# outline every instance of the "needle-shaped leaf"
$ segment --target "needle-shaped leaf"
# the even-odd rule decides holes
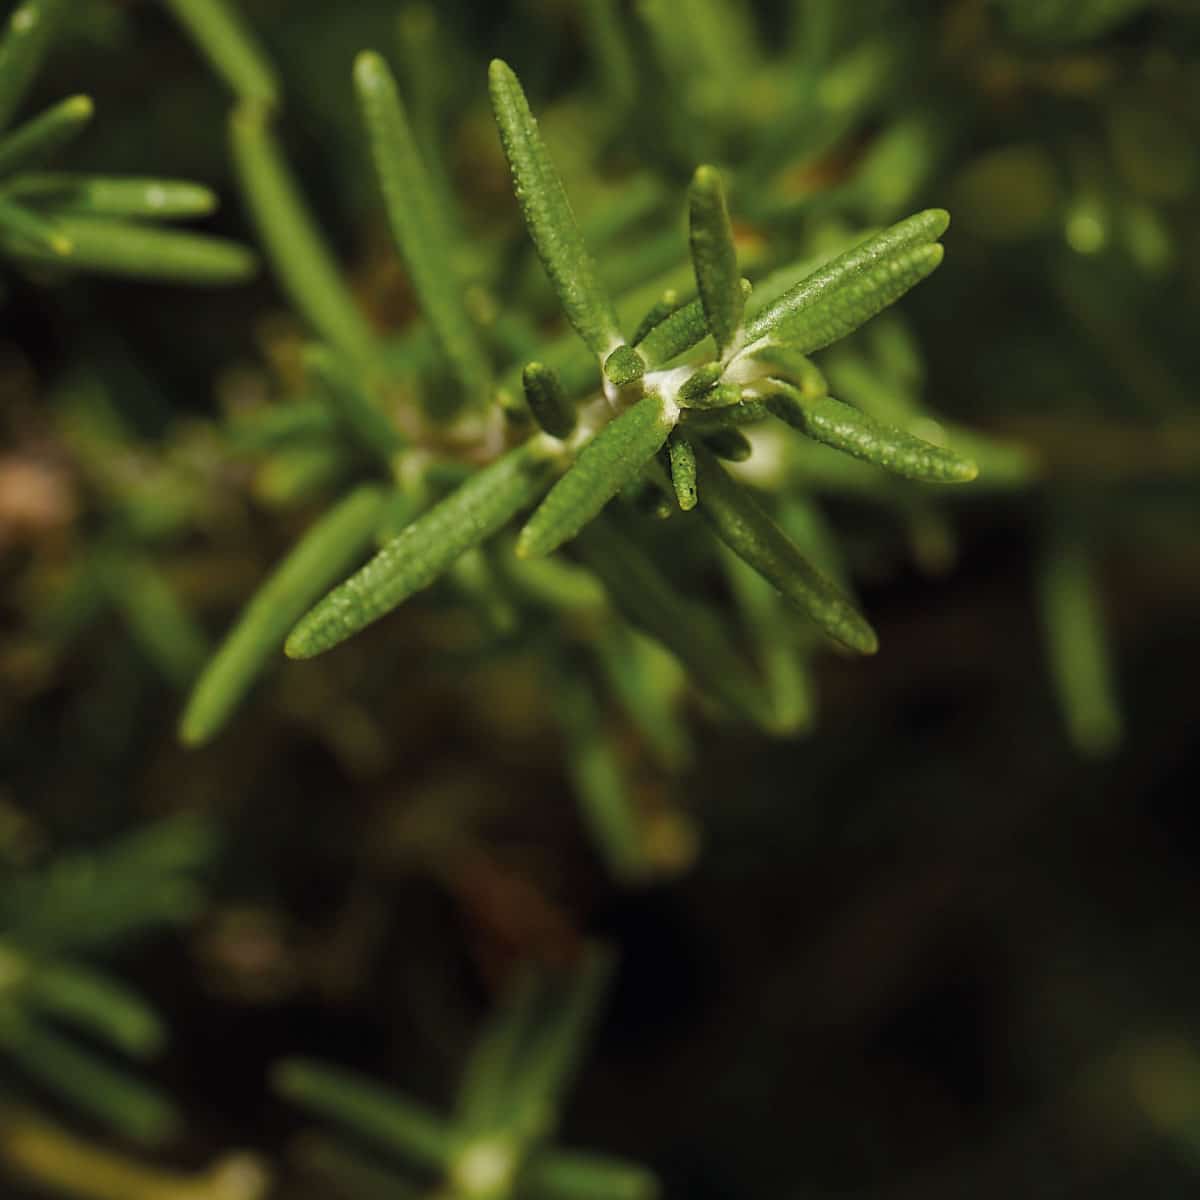
[[[61,1036],[48,1024],[7,1011],[0,1023],[0,1052],[14,1061],[26,1075],[59,1094],[70,1103],[136,1140],[148,1143],[161,1142],[178,1129],[178,1118],[173,1108],[162,1098],[127,1074]]]
[[[769,725],[770,714],[722,627],[707,612],[679,593],[647,552],[631,540],[610,518],[602,514],[586,528],[578,543],[580,553],[608,590],[614,603],[628,619],[674,654],[702,690],[728,707],[733,712],[756,724]]]
[[[238,99],[258,101],[273,105],[278,103],[280,91],[276,74],[237,7],[228,0],[165,0],[180,24],[187,30],[216,73]]]
[[[310,658],[329,649],[386,614],[416,592],[432,584],[463,553],[495,534],[515,515],[540,497],[556,467],[536,437],[472,476],[461,487],[418,518],[361,569],[320,601],[294,628],[284,648],[292,658]]]
[[[8,195],[27,202],[34,202],[56,211],[106,217],[155,219],[183,219],[207,215],[217,208],[217,198],[211,190],[201,185],[185,181],[149,178],[91,176],[60,173],[23,174],[5,190]]]
[[[425,168],[394,80],[384,59],[376,53],[362,52],[354,64],[354,82],[393,237],[408,270],[418,302],[468,403],[482,404],[487,401],[491,370],[465,308],[460,284],[455,271],[442,204]]]
[[[121,983],[96,970],[69,963],[52,963],[33,967],[20,994],[35,1010],[98,1036],[120,1051],[135,1057],[146,1057],[159,1051],[165,1042],[165,1030],[162,1023],[144,1001]]]
[[[540,362],[531,362],[524,369],[522,377],[525,397],[534,418],[545,432],[556,438],[563,439],[569,437],[576,425],[576,414],[574,406],[569,402],[557,373],[551,368]]]
[[[162,279],[182,283],[212,285],[240,283],[254,276],[258,264],[254,254],[239,244],[218,237],[160,229],[108,219],[65,214],[55,219],[55,226],[71,245],[68,258],[21,244],[3,234],[0,239],[4,250],[17,258],[142,279]]]
[[[696,467],[695,454],[689,441],[677,432],[672,434],[669,444],[669,460],[671,480],[681,510],[687,511],[695,507],[697,502]]]
[[[811,565],[747,490],[735,483],[704,447],[696,447],[700,499],[699,510],[723,542],[776,587],[792,604],[808,615],[827,635],[848,648],[862,654],[872,654],[878,649],[878,639],[870,626],[838,588]]]
[[[773,716],[772,732],[782,735],[795,734],[811,725],[815,708],[813,679],[801,653],[801,638],[797,636],[792,611],[772,584],[737,555],[723,547],[722,561],[747,632],[753,643],[764,678]]]
[[[305,349],[303,358],[306,369],[315,377],[332,407],[357,442],[386,466],[390,466],[396,453],[403,448],[404,442],[395,425],[380,408],[368,390],[365,381],[361,380],[325,346],[310,346]]]
[[[650,393],[603,428],[581,450],[575,463],[556,484],[522,529],[516,551],[523,557],[548,554],[573,537],[598,514],[613,496],[636,477],[664,444],[677,416],[676,410],[658,393]]]
[[[521,1139],[545,1137],[556,1124],[563,1093],[577,1069],[614,971],[616,956],[607,948],[594,943],[589,946],[569,978],[548,986],[546,1002],[534,1035],[519,1063],[517,1073],[510,1085],[511,1118]]]
[[[653,328],[657,326],[675,311],[680,305],[678,294],[674,289],[667,289],[645,314],[639,322],[630,340],[630,344],[636,348]]]
[[[645,875],[648,863],[641,823],[614,741],[605,724],[603,708],[587,675],[576,669],[560,671],[556,680],[554,712],[563,736],[567,772],[590,838],[615,880],[630,883]]]
[[[665,364],[701,342],[710,332],[701,299],[697,298],[675,309],[645,334],[637,346],[648,367],[653,368]],[[739,285],[741,289],[744,303],[751,293],[751,283],[743,278]]]
[[[375,486],[360,487],[314,524],[270,575],[250,601],[196,683],[180,721],[179,736],[188,745],[201,745],[217,734],[272,656],[277,654],[290,628],[344,573],[369,546],[385,505],[385,493]]]
[[[270,127],[268,110],[259,103],[242,103],[231,116],[231,134],[234,159],[247,204],[273,268],[290,299],[324,339],[358,364],[370,363],[377,353],[374,335],[346,285],[305,204]]]
[[[40,66],[51,43],[61,27],[66,15],[74,7],[74,0],[24,0],[8,16],[0,43],[0,131],[7,127]]]
[[[891,303],[936,268],[943,252],[934,244],[949,225],[949,215],[942,209],[929,209],[900,222],[839,255],[804,278],[754,317],[747,330],[747,341],[752,343],[769,335],[772,340],[793,342],[800,351],[815,350],[850,332]]]
[[[79,133],[89,122],[95,110],[91,98],[85,95],[76,95],[59,102],[36,117],[18,127],[0,140],[0,175],[6,175],[31,163],[40,161]]]
[[[774,415],[818,441],[907,478],[932,483],[964,483],[976,478],[979,470],[974,463],[951,450],[920,439],[897,427],[880,423],[861,411],[828,396],[808,399],[800,389],[780,380],[768,380],[762,385],[768,408]]]
[[[696,169],[689,191],[689,241],[698,290],[709,329],[715,339],[719,355],[723,358],[733,346],[741,325],[745,299],[740,283],[732,229],[720,176],[714,167],[705,165]]]
[[[523,1057],[526,1046],[540,1022],[543,982],[540,972],[530,965],[520,967],[507,984],[497,1007],[476,1042],[466,1064],[456,1098],[456,1124],[472,1137],[495,1131],[502,1124],[508,1101],[508,1087]]]
[[[707,409],[692,409],[684,411],[679,428],[686,435],[707,436],[720,430],[754,424],[764,420],[771,414],[762,400],[748,399],[731,404]]]
[[[558,173],[550,159],[518,79],[507,64],[498,59],[491,62],[489,84],[493,110],[521,209],[533,243],[574,329],[596,355],[605,358],[621,340],[611,300],[599,281],[596,267],[584,242]]]
[[[327,1118],[382,1149],[393,1151],[418,1165],[436,1169],[446,1167],[458,1149],[461,1139],[441,1118],[421,1105],[356,1074],[305,1059],[291,1058],[280,1063],[273,1073],[272,1084],[278,1093],[309,1111]]]
[[[537,1200],[655,1200],[659,1193],[659,1184],[653,1173],[642,1167],[606,1157],[574,1152],[548,1151],[536,1156],[521,1176],[521,1192]]]
[[[1055,520],[1039,561],[1037,580],[1044,637],[1054,685],[1072,742],[1082,755],[1100,758],[1114,751],[1121,741],[1123,723],[1116,693],[1110,647],[1095,568],[1089,549],[1076,529],[1060,518]]]
[[[72,252],[72,241],[56,222],[11,200],[6,196],[0,195],[0,238],[10,253],[19,254],[21,245],[26,245],[31,255],[43,254],[52,259],[62,260]]]

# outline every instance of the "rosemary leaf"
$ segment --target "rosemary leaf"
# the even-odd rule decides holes
[[[669,442],[669,460],[671,480],[681,510],[688,511],[695,507],[697,502],[696,467],[695,454],[689,441],[677,433],[673,433]]]
[[[679,306],[678,293],[673,289],[668,289],[663,294],[647,312],[638,324],[630,340],[630,345],[637,348],[650,331],[672,314]]]
[[[810,617],[830,638],[861,654],[873,654],[878,648],[878,640],[872,628],[835,586],[802,557],[798,549],[744,488],[735,483],[704,447],[696,448],[700,510],[721,540],[776,587],[786,599]]]
[[[701,166],[695,171],[689,192],[689,241],[698,290],[707,323],[716,343],[719,356],[724,358],[733,345],[741,326],[745,300],[740,284],[732,230],[720,174],[712,166]]]
[[[359,445],[386,466],[390,467],[395,454],[404,447],[404,440],[393,423],[379,407],[362,382],[338,360],[337,356],[324,346],[310,346],[305,349],[303,357],[305,366],[319,381],[332,409],[340,418]]]
[[[354,66],[354,82],[393,237],[408,270],[417,300],[467,402],[481,405],[488,400],[491,371],[465,307],[452,256],[449,236],[442,213],[442,204],[423,163],[392,75],[383,57],[370,51],[359,54]]]
[[[385,492],[374,486],[359,487],[312,526],[266,580],[243,611],[195,685],[178,727],[181,741],[193,746],[205,743],[219,732],[272,655],[277,653],[292,625],[344,572],[369,546],[385,505]]]
[[[309,658],[332,648],[392,610],[411,595],[433,583],[463,553],[486,540],[541,495],[555,467],[535,440],[514,450],[468,479],[460,488],[415,520],[361,569],[323,598],[292,630],[284,649],[291,658]]]
[[[854,276],[824,290],[807,305],[797,309],[779,321],[770,334],[771,339],[786,343],[797,352],[808,353],[826,347],[851,333],[894,302],[935,270],[941,263],[944,253],[943,246],[935,243],[903,250],[861,269]]]
[[[605,585],[613,601],[625,617],[672,653],[702,690],[745,719],[759,725],[770,725],[770,714],[722,627],[702,608],[680,595],[649,555],[637,545],[608,516],[601,514],[584,532],[577,543],[580,554]]]
[[[151,178],[91,176],[61,173],[24,174],[6,189],[6,194],[22,200],[43,204],[56,211],[103,217],[160,219],[165,220],[189,218],[208,215],[217,208],[217,198],[208,187],[185,181]]]
[[[490,64],[489,83],[493,110],[521,209],[533,243],[572,326],[597,357],[606,357],[621,340],[611,300],[599,282],[596,267],[585,245],[560,178],[550,159],[518,79],[506,63],[498,59]]]
[[[5,29],[0,41],[0,130],[7,128],[40,66],[51,43],[61,27],[65,17],[78,0],[24,0],[8,16]]]
[[[929,209],[903,220],[838,256],[805,277],[753,318],[746,333],[750,344],[770,334],[773,341],[804,342],[802,335],[807,325],[824,323],[805,315],[815,308],[824,308],[824,301],[846,291],[848,296],[835,307],[845,315],[831,323],[837,328],[856,312],[863,314],[844,332],[849,332],[902,294],[936,267],[941,255],[930,246],[947,230],[950,216],[942,209]],[[887,300],[873,307],[872,287],[894,291]],[[896,292],[897,281],[892,276],[912,277]],[[888,269],[888,264],[903,258],[904,268]],[[829,343],[830,339],[807,346],[810,350]]]
[[[1054,686],[1073,743],[1080,753],[1089,757],[1103,757],[1114,752],[1122,738],[1122,719],[1116,692],[1109,640],[1092,555],[1076,531],[1060,518],[1052,522],[1052,529],[1038,563],[1037,582],[1044,638]]]
[[[61,260],[72,253],[72,241],[57,222],[13,201],[6,196],[0,195],[0,244],[13,255],[20,256],[22,247],[27,247],[27,256],[43,255],[54,260]]]
[[[521,531],[517,545],[518,556],[527,557],[548,554],[573,537],[598,514],[612,497],[639,474],[644,466],[661,448],[675,422],[675,412],[660,395],[652,392],[605,426],[581,450],[575,463],[555,485]]]
[[[648,367],[654,368],[667,363],[699,343],[709,332],[702,301],[697,298],[673,311],[644,335],[638,347]],[[740,283],[744,301],[750,294],[751,286],[748,280],[742,279]]]
[[[395,1152],[421,1166],[436,1169],[446,1167],[458,1149],[461,1139],[442,1119],[422,1106],[356,1074],[299,1058],[288,1058],[278,1064],[272,1075],[273,1090],[311,1112],[334,1121],[382,1149]]]
[[[166,1039],[164,1025],[142,999],[117,980],[100,971],[72,963],[57,962],[40,965],[31,971],[22,988],[22,997],[36,1011],[92,1034],[123,1053],[139,1058],[145,1058],[160,1051]]]
[[[923,440],[897,427],[880,423],[861,411],[828,396],[810,399],[798,388],[779,380],[769,380],[764,385],[767,406],[771,413],[815,440],[907,478],[932,483],[963,483],[975,479],[979,473],[975,463],[948,449]]]
[[[642,1167],[599,1155],[549,1150],[535,1157],[521,1177],[522,1192],[527,1194],[534,1200],[656,1200],[659,1190],[658,1182],[653,1173]]]
[[[29,261],[49,262],[116,275],[203,285],[232,284],[250,279],[258,269],[255,254],[240,245],[214,236],[151,228],[137,224],[86,216],[64,215],[55,219],[55,226],[70,244],[69,258],[16,243],[0,234],[0,245],[13,256]]]
[[[233,112],[230,127],[234,160],[247,203],[274,270],[290,299],[323,338],[357,364],[369,364],[378,352],[374,335],[342,279],[338,267],[319,233],[292,176],[269,124],[269,110],[259,103],[242,103]]]
[[[59,102],[16,129],[0,140],[0,175],[8,174],[17,169],[46,158],[56,149],[77,135],[90,121],[94,111],[93,101],[87,95],[75,95]]]
[[[273,105],[279,103],[280,91],[275,72],[236,5],[228,0],[166,0],[177,20],[187,31],[208,60],[215,73],[221,77],[236,98]]]
[[[603,710],[590,679],[576,668],[557,672],[554,712],[563,736],[567,772],[587,830],[613,878],[628,885],[644,875],[648,864],[640,821],[612,738],[604,726]]]
[[[553,369],[539,362],[531,362],[523,370],[523,384],[525,397],[534,418],[545,432],[556,438],[565,439],[573,432],[577,419],[574,407],[568,400],[559,377]]]

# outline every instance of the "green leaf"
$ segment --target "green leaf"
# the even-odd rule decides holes
[[[177,687],[187,686],[208,654],[208,640],[155,564],[138,553],[112,552],[102,555],[99,566],[99,578],[113,605],[120,613],[133,640],[169,683]]]
[[[140,998],[119,982],[96,970],[65,963],[54,963],[35,967],[25,982],[22,995],[34,1009],[96,1035],[124,1053],[140,1058],[157,1053],[163,1046],[166,1036],[162,1023]]]
[[[722,561],[746,629],[756,650],[756,656],[764,676],[772,714],[771,732],[787,737],[812,726],[815,711],[814,680],[802,655],[792,611],[772,584],[727,547],[723,547]]]
[[[574,406],[568,401],[560,379],[553,369],[539,362],[531,362],[523,370],[523,384],[525,397],[534,418],[545,432],[556,438],[565,439],[574,431],[577,419]]]
[[[688,511],[695,507],[697,502],[696,467],[695,454],[689,441],[677,433],[673,433],[669,442],[669,458],[671,481],[681,510]]]
[[[521,1193],[530,1195],[535,1200],[655,1200],[659,1193],[658,1181],[652,1172],[639,1166],[600,1156],[573,1152],[547,1151],[538,1155],[521,1176]]]
[[[702,690],[744,718],[761,725],[769,725],[770,714],[722,627],[702,608],[680,595],[648,554],[634,543],[610,518],[602,514],[583,532],[577,544],[583,559],[602,580],[614,603],[627,618],[672,653]]]
[[[57,103],[36,117],[23,124],[0,140],[0,175],[9,174],[15,170],[48,157],[57,148],[73,138],[89,123],[94,111],[94,104],[88,95],[75,95]]]
[[[209,62],[212,69],[225,83],[236,98],[274,105],[279,102],[280,90],[276,74],[238,8],[224,0],[165,0],[178,21],[190,35]]]
[[[722,430],[761,422],[770,415],[764,402],[756,399],[744,399],[739,402],[709,409],[689,409],[682,414],[679,429],[687,435],[708,436]]]
[[[527,557],[548,554],[573,537],[598,514],[613,496],[636,477],[648,461],[660,450],[676,420],[676,411],[658,393],[651,393],[609,423],[584,446],[574,464],[555,485],[521,531],[517,546],[518,556]]]
[[[680,305],[677,292],[673,289],[668,289],[663,294],[647,312],[638,324],[630,340],[630,345],[636,348],[652,330],[674,312]]]
[[[560,179],[548,155],[518,79],[506,63],[494,59],[489,70],[489,86],[493,110],[521,209],[533,243],[572,326],[593,352],[603,359],[622,341],[611,301],[599,282],[596,267],[584,243]]]
[[[236,243],[212,236],[144,227],[137,224],[84,216],[64,215],[57,218],[54,224],[71,245],[68,258],[17,243],[6,235],[0,235],[0,246],[14,257],[31,262],[43,262],[134,278],[202,285],[220,285],[244,282],[257,272],[257,260],[253,253]]]
[[[510,452],[466,481],[460,488],[418,518],[362,568],[318,603],[292,630],[284,649],[291,658],[309,658],[328,650],[386,614],[416,592],[432,584],[463,553],[495,534],[517,513],[540,497],[557,466],[536,439]]]
[[[606,948],[591,942],[568,980],[547,987],[546,1002],[531,1040],[517,1064],[517,1070],[510,1087],[510,1118],[521,1140],[544,1138],[556,1124],[564,1093],[583,1055],[615,967],[615,955]]]
[[[753,318],[747,330],[747,341],[752,344],[769,335],[772,341],[790,341],[802,352],[820,348],[858,327],[930,273],[941,260],[942,251],[934,243],[947,229],[950,216],[942,209],[929,209],[900,222],[838,256],[803,279]]]
[[[302,315],[324,339],[357,364],[369,365],[379,352],[373,332],[344,283],[339,270],[314,223],[271,130],[268,110],[261,104],[243,103],[234,110],[230,125],[234,159],[242,188],[257,230],[283,288]]]
[[[630,628],[626,622],[613,620],[609,622],[595,643],[595,650],[605,678],[621,706],[641,735],[650,753],[666,771],[682,771],[693,758],[692,742],[680,701],[686,676],[675,659],[653,640]]]
[[[701,166],[695,171],[689,192],[689,233],[691,254],[699,293],[708,327],[714,337],[720,357],[724,358],[733,347],[741,327],[745,298],[740,283],[732,229],[720,176],[712,166]]]
[[[179,736],[185,744],[195,746],[205,743],[219,732],[267,663],[279,650],[290,628],[368,547],[385,506],[385,493],[375,486],[359,487],[319,520],[306,533],[256,592],[197,681],[180,721]]]
[[[944,256],[943,246],[935,243],[901,251],[858,272],[855,278],[826,291],[808,307],[798,309],[771,330],[771,338],[785,341],[798,352],[808,353],[823,348],[845,337],[896,301],[939,266]]]
[[[608,380],[617,387],[623,387],[643,378],[646,369],[644,360],[636,349],[628,345],[622,345],[615,348],[611,354],[604,360],[603,371]]]
[[[78,0],[24,0],[9,15],[0,45],[0,130],[7,128],[40,66],[51,43],[59,31],[66,15]]]
[[[110,1066],[100,1058],[75,1046],[48,1026],[9,1011],[0,1016],[0,1049],[19,1066],[25,1074],[57,1093],[74,1106],[101,1120],[105,1125],[141,1142],[160,1143],[176,1132],[179,1126],[177,1114],[167,1102],[124,1072]]]
[[[828,396],[812,399],[805,397],[801,390],[779,380],[768,380],[763,385],[768,409],[776,416],[817,441],[910,479],[931,483],[964,483],[976,478],[979,470],[974,463],[950,450],[918,438],[897,427],[880,423],[861,411]]]
[[[655,368],[667,363],[701,342],[710,333],[701,300],[698,298],[676,309],[644,335],[637,347],[648,367]],[[742,279],[740,283],[744,300],[750,295],[751,285],[748,280]]]
[[[437,1169],[445,1168],[460,1148],[461,1138],[437,1115],[419,1104],[356,1074],[300,1058],[289,1058],[278,1064],[272,1075],[273,1090],[309,1111],[329,1119],[377,1147],[397,1153],[416,1165]]]
[[[1054,521],[1039,560],[1036,577],[1044,637],[1054,686],[1074,746],[1086,757],[1104,757],[1116,750],[1122,739],[1123,723],[1115,686],[1113,664],[1095,566],[1089,549],[1077,530],[1060,518]]]
[[[304,365],[318,380],[333,409],[358,443],[389,469],[395,456],[404,446],[404,440],[393,423],[377,404],[367,388],[333,353],[323,346],[308,346],[303,353]]]
[[[605,727],[603,709],[590,681],[578,668],[559,671],[556,676],[554,714],[563,735],[566,769],[590,837],[614,880],[630,884],[646,874],[648,863],[641,822],[612,737]]]
[[[5,190],[7,195],[45,205],[57,211],[105,217],[163,219],[182,219],[208,215],[217,209],[217,197],[208,187],[185,181],[150,178],[90,176],[86,175],[38,173],[22,175]]]
[[[797,608],[804,612],[828,635],[842,645],[861,654],[873,654],[879,648],[875,632],[836,586],[804,559],[797,548],[747,491],[736,484],[704,448],[697,447],[699,510],[723,542],[776,587]]]
[[[409,273],[417,300],[468,403],[483,404],[489,399],[491,371],[463,302],[462,291],[454,266],[442,205],[424,166],[392,75],[381,55],[363,51],[354,62],[354,82],[393,237]]]
[[[527,1045],[540,1023],[544,991],[541,973],[529,964],[518,968],[506,985],[499,1004],[476,1042],[468,1059],[457,1094],[455,1109],[456,1124],[471,1138],[494,1132],[502,1126],[509,1106],[508,1089],[522,1059]]]
[[[28,209],[0,194],[0,243],[11,255],[22,257],[22,247],[26,248],[25,257],[45,256],[48,260],[61,261],[71,254],[73,248],[71,240],[57,222]]]

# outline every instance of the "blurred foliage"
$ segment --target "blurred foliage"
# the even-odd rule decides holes
[[[8,1193],[241,1200],[270,1187],[257,1157],[219,1155],[247,1143],[277,1163],[281,1195],[403,1196],[412,1166],[444,1176],[446,1195],[524,1194],[560,1153],[579,1169],[554,1195],[642,1195],[652,1168],[666,1195],[1184,1195],[1195,1185],[1200,1107],[1195,938],[1200,435],[1194,380],[1200,368],[1200,14],[1189,0],[635,0],[385,1],[37,1],[8,7],[0,66],[0,573],[0,1166]],[[841,658],[662,486],[627,487],[591,536],[551,559],[517,559],[512,529],[467,554],[410,604],[324,657],[298,664],[275,652],[307,603],[468,476],[523,424],[521,368],[536,356],[575,400],[598,392],[601,372],[569,331],[524,229],[487,104],[487,62],[501,55],[520,76],[623,331],[695,294],[685,195],[698,163],[721,168],[738,262],[761,307],[868,234],[932,205],[951,211],[944,266],[917,291],[814,359],[832,394],[872,419],[975,460],[979,479],[949,490],[896,478],[766,421],[720,430],[731,467],[797,547],[870,615],[882,647],[869,662]],[[479,1029],[499,1030],[521,979],[573,977],[595,936],[616,950],[616,978],[577,1087],[517,1153],[502,1119],[465,1158],[417,1159],[370,1133],[409,1094],[451,1113]],[[351,71],[367,47],[395,71],[427,192],[403,265],[394,253]],[[276,650],[241,662],[246,696],[211,745],[184,750],[175,735],[189,689],[259,587],[258,631]],[[715,626],[775,714],[766,734],[719,709],[733,672],[680,667],[676,640]],[[644,604],[652,568],[708,619],[655,625]],[[12,41],[35,9],[55,34],[30,57]],[[433,290],[411,248],[440,222]],[[358,1105],[349,1121],[314,1099],[332,1078]],[[336,1139],[298,1126],[297,1101],[343,1126]],[[480,360],[501,405],[471,407]],[[445,338],[456,321],[481,348],[456,357]],[[553,1126],[588,1156],[541,1148]]]

